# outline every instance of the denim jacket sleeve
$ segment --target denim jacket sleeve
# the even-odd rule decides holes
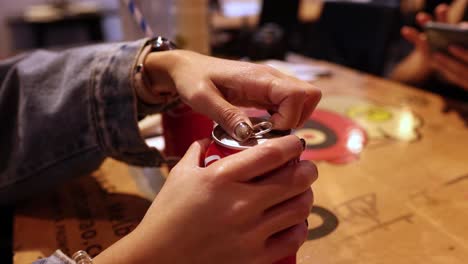
[[[137,100],[131,85],[131,75],[136,58],[144,45],[145,39],[133,42],[96,45],[73,49],[60,52],[39,51],[9,59],[0,63],[0,204],[10,203],[34,193],[42,192],[72,177],[90,173],[98,167],[105,157],[110,157],[132,164],[146,166],[158,166],[162,159],[160,153],[146,145],[139,133],[137,122]],[[155,111],[164,110],[165,105],[153,107]]]
[[[32,264],[76,264],[76,262],[74,261],[66,255],[61,251],[60,250],[56,250],[51,256],[34,261]]]

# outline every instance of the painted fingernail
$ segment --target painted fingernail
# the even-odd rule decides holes
[[[303,149],[304,151],[306,148],[306,143],[305,139],[301,138],[300,139]]]
[[[252,133],[252,128],[245,122],[242,122],[238,123],[234,131],[234,138],[239,141],[244,141],[248,139]]]

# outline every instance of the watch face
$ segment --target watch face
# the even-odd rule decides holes
[[[177,49],[176,45],[172,42],[167,39],[160,36],[152,40],[152,51],[166,51],[170,50]]]

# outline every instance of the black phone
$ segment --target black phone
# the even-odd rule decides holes
[[[428,42],[431,50],[445,53],[449,55],[448,48],[451,45],[456,45],[468,49],[468,27],[463,27],[452,24],[433,22],[429,22],[424,26],[424,30],[427,36]]]

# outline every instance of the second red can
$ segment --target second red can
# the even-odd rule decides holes
[[[268,133],[271,129],[271,123],[265,122],[264,120],[257,118],[251,118],[252,123],[257,131],[254,131],[253,137],[246,141],[242,142],[237,141],[231,137],[218,125],[213,129],[212,138],[213,140],[210,144],[205,154],[204,163],[205,167],[206,167],[223,158],[249,148],[263,143],[272,138],[278,137],[286,135],[285,133]],[[288,256],[274,263],[275,264],[296,264],[296,256]]]
[[[165,148],[164,152],[167,157],[182,157],[193,142],[197,140],[209,137],[213,129],[213,121],[203,115],[193,111],[190,107],[184,104],[180,104],[175,108],[165,112],[162,117],[163,131],[165,143]]]

